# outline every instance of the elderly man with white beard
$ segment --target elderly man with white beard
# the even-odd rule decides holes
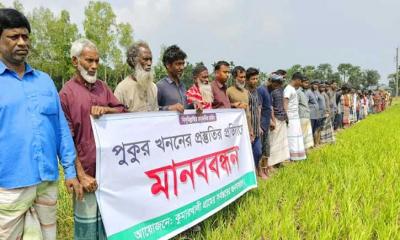
[[[109,113],[119,113],[124,111],[124,107],[113,94],[111,90],[103,81],[97,79],[97,72],[99,64],[99,54],[97,48],[94,43],[86,39],[79,39],[72,43],[71,50],[72,63],[76,70],[76,74],[65,84],[60,93],[61,104],[70,128],[77,152],[76,165],[76,170],[79,181],[85,190],[84,197],[84,201],[76,201],[74,198],[74,240],[85,239],[85,240],[96,239],[106,239],[106,237],[95,195],[97,184],[95,177],[96,161],[96,149],[94,137],[91,125],[90,115],[97,117]]]
[[[193,104],[194,107],[199,114],[205,109],[212,109],[213,95],[211,86],[209,83],[209,75],[208,70],[203,64],[199,64],[194,67],[192,74],[194,81],[194,83],[191,88],[190,87],[186,93],[187,101],[189,105]]]
[[[138,41],[129,48],[127,52],[127,62],[134,72],[117,85],[114,93],[118,100],[126,106],[129,112],[141,112],[158,111],[157,92],[157,87],[154,81],[154,72],[152,69],[152,53],[147,43],[142,41]]]

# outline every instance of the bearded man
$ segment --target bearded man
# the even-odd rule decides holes
[[[187,100],[188,104],[193,104],[194,108],[199,112],[202,112],[203,109],[212,109],[213,95],[211,86],[209,83],[209,76],[208,69],[202,64],[198,64],[193,70],[192,76],[193,74],[194,83],[190,89],[186,92]]]
[[[127,62],[134,72],[117,85],[114,93],[118,100],[127,107],[129,112],[139,112],[158,111],[157,92],[157,87],[154,81],[154,72],[152,69],[152,53],[147,43],[142,41],[138,41],[129,48],[127,52]]]
[[[95,195],[97,184],[95,177],[96,161],[96,149],[94,137],[91,124],[90,115],[94,117],[99,117],[104,114],[111,113],[119,113],[124,111],[124,107],[113,94],[106,84],[102,81],[97,79],[97,71],[99,64],[99,54],[97,48],[94,43],[86,39],[79,39],[72,43],[71,50],[72,63],[76,70],[76,75],[66,83],[60,92],[61,104],[70,128],[77,151],[76,168],[78,179],[85,191],[84,196],[84,201],[74,201],[74,220],[75,224],[74,231],[74,240],[106,239],[106,237]]]

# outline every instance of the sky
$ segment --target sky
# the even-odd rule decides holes
[[[130,22],[134,31],[134,40],[144,40],[148,42],[153,52],[153,56],[157,59],[162,45],[178,44],[187,54],[191,63],[202,61],[210,67],[212,63],[221,60],[233,61],[237,65],[259,68],[262,72],[271,72],[280,68],[288,68],[294,64],[309,65],[317,65],[321,63],[330,63],[336,68],[339,63],[349,63],[359,66],[363,69],[375,69],[379,71],[382,83],[387,83],[387,75],[396,71],[395,63],[396,47],[400,47],[400,0],[234,0],[111,0],[111,4],[119,22]],[[85,7],[89,1],[83,0],[60,0],[56,1],[40,0],[20,0],[26,12],[44,5],[58,15],[62,9],[70,11],[72,21],[82,28]],[[6,6],[12,6],[12,0],[0,0]]]

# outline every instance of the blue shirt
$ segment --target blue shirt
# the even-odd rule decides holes
[[[260,97],[261,103],[261,127],[264,131],[268,131],[270,126],[270,122],[272,109],[272,100],[269,92],[266,86],[264,85],[257,87],[257,90]]]
[[[158,96],[158,106],[159,104],[161,110],[168,110],[168,106],[180,103],[184,106],[185,110],[189,108],[187,101],[186,93],[186,89],[182,81],[181,80],[178,86],[175,81],[172,81],[169,77],[165,77],[156,84],[158,89],[157,98]]]
[[[75,149],[69,128],[62,110],[58,94],[55,86],[51,78],[46,74],[40,71],[32,69],[27,63],[25,66],[25,72],[21,80],[16,73],[9,69],[0,60],[0,179],[0,187],[10,189],[30,186],[38,184],[44,181],[54,181],[58,179],[58,157],[64,169],[66,179],[70,179],[76,177],[75,166]]]

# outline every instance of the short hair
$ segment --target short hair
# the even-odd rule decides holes
[[[201,64],[197,64],[194,68],[192,72],[192,74],[193,78],[194,78],[198,77],[200,73],[206,70],[208,70],[206,66],[204,64],[200,63]]]
[[[307,76],[303,76],[302,81],[303,82],[309,81],[309,78]]]
[[[283,75],[282,76],[287,74],[287,71],[283,70],[284,69],[280,69],[275,72],[275,73],[279,75]]]
[[[255,68],[251,67],[247,69],[246,72],[246,78],[248,81],[251,77],[259,74],[259,70]]]
[[[140,48],[150,49],[149,45],[146,42],[142,41],[138,41],[134,43],[127,49],[126,58],[127,56],[127,61],[126,59],[127,64],[133,68],[135,68],[136,63],[139,56]]]
[[[164,52],[162,59],[163,63],[165,67],[169,64],[171,64],[176,61],[179,60],[185,60],[187,56],[185,52],[182,50],[176,45],[171,45],[173,46],[169,46]]]
[[[230,67],[230,64],[228,62],[224,61],[218,61],[215,65],[214,67],[214,71],[218,71],[221,67],[222,66]]]
[[[295,72],[292,76],[292,80],[303,80],[304,77],[303,76],[301,72]]]
[[[85,38],[80,38],[72,43],[70,51],[70,54],[71,58],[75,57],[79,58],[84,48],[88,48],[93,49],[97,51],[97,48],[95,44],[91,41]]]
[[[245,72],[247,71],[243,68],[245,67],[239,66],[235,66],[232,71],[231,73],[234,79],[235,78],[236,78],[239,72]]]
[[[31,30],[30,24],[26,17],[20,12],[14,9],[8,8],[3,8],[1,9],[0,10],[0,36],[5,29],[16,28],[26,28],[30,34]]]

